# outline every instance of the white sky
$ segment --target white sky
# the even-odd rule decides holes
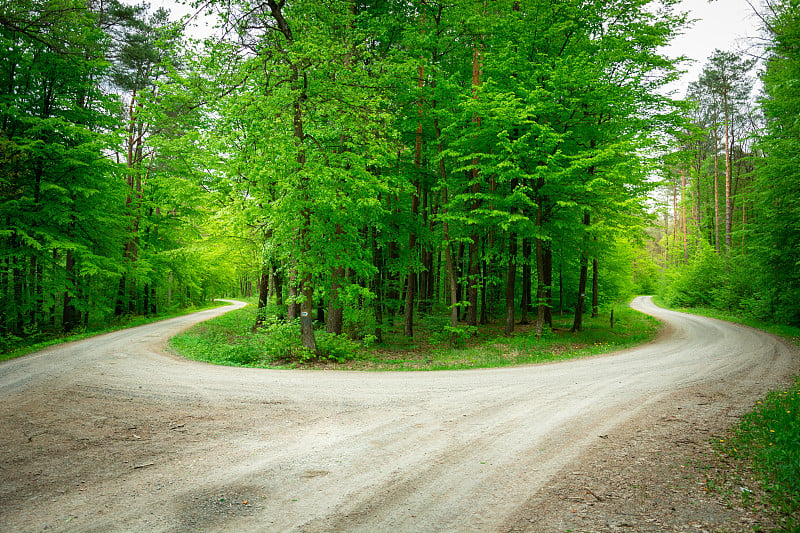
[[[716,49],[745,52],[751,46],[752,41],[748,42],[748,38],[752,38],[759,34],[760,22],[746,0],[681,0],[679,6],[680,10],[689,12],[689,19],[697,19],[666,50],[667,54],[672,57],[684,55],[694,60],[683,67],[687,72],[683,75],[680,82],[667,88],[675,92],[674,96],[682,99],[690,82],[696,81],[707,59]],[[180,4],[175,0],[148,0],[152,8],[164,7],[171,11],[173,17],[194,12],[190,7]],[[762,0],[750,0],[755,6],[760,7]],[[123,0],[132,3],[138,3],[142,0]]]
[[[683,69],[687,71],[682,77],[681,82],[670,88],[676,91],[675,97],[683,97],[689,83],[697,80],[707,59],[717,49],[745,54],[752,45],[752,38],[759,34],[760,21],[746,0],[681,0],[679,9],[689,12],[689,19],[699,19],[685,30],[683,35],[679,36],[667,50],[667,54],[672,57],[684,55],[692,59],[692,63],[684,65]],[[754,6],[760,7],[760,0],[751,0]]]

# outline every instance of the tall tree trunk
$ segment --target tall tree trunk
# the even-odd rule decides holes
[[[13,303],[10,298],[4,297],[0,299],[0,336],[5,336],[9,330],[9,322],[13,308]],[[0,295],[9,296],[9,269],[10,261],[6,256],[0,259]],[[5,242],[0,241],[0,246],[6,246]],[[10,227],[10,224],[6,222],[6,227]]]
[[[544,243],[544,262],[543,260],[544,270],[543,274],[545,290],[545,298],[544,321],[551,330],[553,328],[552,313],[552,287],[553,283],[552,262],[552,250],[550,241]]]
[[[413,227],[410,232],[408,249],[409,259],[406,284],[406,293],[404,315],[404,336],[413,338],[414,306],[415,302],[417,285],[417,277],[414,265],[414,254],[417,240],[416,231]],[[418,172],[421,168],[422,150],[422,121],[424,114],[422,97],[418,103],[418,122],[415,140],[414,165]],[[420,195],[420,180],[416,179],[411,201],[411,222],[415,225],[419,209]],[[420,92],[424,85],[424,68],[421,64],[418,68],[418,78],[417,83]]]
[[[299,317],[300,311],[300,306],[297,301],[299,293],[298,291],[297,274],[296,270],[292,269],[289,273],[289,277],[288,294],[289,300],[287,314],[287,320],[291,322]]]
[[[307,99],[307,80],[303,65],[290,61],[288,65],[290,70],[289,85],[293,95],[292,108],[293,136],[297,153],[296,160],[300,172],[306,165],[306,155],[303,104]],[[303,346],[318,355],[318,351],[315,340],[312,317],[311,313],[313,309],[313,287],[310,273],[304,272],[301,277],[299,290],[303,298],[299,307],[301,322],[301,341]],[[306,253],[310,250],[311,214],[309,205],[311,201],[308,180],[301,172],[298,186],[303,192],[303,200],[306,205],[300,210],[301,226],[299,230],[300,248],[301,253]],[[293,33],[283,13],[284,0],[266,0],[274,19],[277,30],[281,32],[290,46],[294,43]]]
[[[77,279],[75,273],[75,259],[71,249],[66,250],[65,270],[66,278],[66,289],[63,294],[62,330],[66,333],[71,332],[79,322],[79,317],[73,302],[73,294],[75,294],[77,286]]]
[[[283,317],[283,309],[284,301],[283,294],[284,280],[284,276],[282,272],[278,269],[273,269],[273,276],[275,296],[275,300],[276,306],[278,310],[278,316],[277,318],[281,320],[288,317]]]
[[[456,269],[457,291],[457,298],[459,303],[463,303],[464,285],[464,267],[463,263],[464,253],[464,243],[459,241],[456,258]],[[464,305],[459,305],[458,316],[460,321],[463,320],[464,314]]]
[[[327,315],[326,332],[341,335],[343,326],[343,306],[341,301],[340,292],[342,288],[342,282],[345,277],[345,268],[341,266],[332,269],[331,292],[328,299],[328,311]]]
[[[470,238],[469,250],[467,326],[477,326],[478,320],[477,314],[479,274],[478,241],[479,236],[477,232],[473,232]],[[476,212],[480,206],[480,200],[476,197],[480,192],[479,171],[478,166],[481,160],[477,157],[473,157],[472,168],[468,175],[472,182],[471,188],[473,196],[471,211]],[[472,78],[473,98],[477,99],[477,90],[481,83],[481,66],[480,62],[481,54],[480,47],[476,42],[473,46]],[[481,116],[474,115],[471,122],[481,127]]]
[[[720,238],[719,201],[719,193],[718,160],[718,144],[719,144],[716,120],[715,119],[714,132],[714,214],[715,218],[714,222],[715,230],[715,248],[718,255],[721,249]]]
[[[563,260],[559,262],[559,316],[563,316],[564,312],[564,299],[563,276]]]
[[[522,274],[522,291],[520,304],[521,310],[521,317],[519,323],[521,325],[529,324],[528,315],[529,309],[531,305],[531,294],[532,288],[530,256],[531,254],[531,246],[530,239],[523,238],[522,243],[522,253],[523,257]]]
[[[456,333],[455,331],[458,326],[458,288],[454,260],[450,240],[449,224],[446,219],[443,223],[443,243],[445,250],[445,257],[449,291],[450,326],[451,330],[450,339],[450,344],[455,346],[456,338]],[[437,149],[439,157],[438,169],[439,179],[442,186],[442,208],[445,215],[447,211],[448,193],[446,185],[447,179],[446,170],[444,160],[441,156],[443,149],[441,138],[441,130],[438,122],[438,118],[434,118],[434,125],[437,141]]]
[[[488,278],[488,266],[487,261],[483,258],[481,262],[482,277],[481,278],[481,301],[480,324],[484,325],[489,323],[488,312],[487,284]],[[484,237],[484,249],[486,245],[486,240]],[[484,251],[484,257],[485,257],[485,249]]]
[[[253,332],[257,331],[264,324],[266,316],[265,316],[269,298],[269,282],[271,269],[268,262],[263,262],[260,276],[259,287],[259,297],[255,322],[252,327]]]
[[[404,336],[413,338],[414,307],[416,295],[417,281],[417,277],[414,266],[414,255],[417,239],[414,229],[409,235],[409,247],[408,252],[409,256],[409,262],[406,286],[406,294],[404,314]],[[416,186],[417,193],[412,196],[412,220],[415,221],[418,213],[419,199],[419,182],[418,180]]]
[[[24,318],[22,312],[24,305],[24,273],[21,267],[20,262],[19,248],[21,248],[21,244],[19,239],[15,230],[12,230],[12,257],[10,261],[13,264],[11,276],[12,292],[12,302],[11,307],[13,314],[9,318],[10,326],[9,328],[13,334],[20,337],[24,335]]]
[[[573,325],[571,329],[572,332],[581,331],[586,289],[588,274],[588,260],[586,250],[581,250],[579,286]],[[584,225],[589,226],[590,224],[590,215],[587,211],[584,215],[583,221]]]
[[[725,239],[726,251],[730,250],[731,246],[732,232],[732,223],[733,207],[731,190],[732,174],[730,143],[730,119],[726,104],[725,109],[725,199],[726,204],[725,215]]]
[[[478,318],[478,287],[480,274],[479,267],[478,234],[472,234],[469,244],[469,253],[468,292],[467,325],[472,326],[477,326]]]
[[[677,182],[673,182],[673,242],[677,249],[679,225],[678,206],[677,196],[678,192]]]
[[[742,197],[742,240],[742,253],[744,256],[745,248],[745,236],[746,232],[745,229],[746,219],[746,204],[745,199],[746,198]]]
[[[514,314],[515,308],[515,292],[516,270],[517,240],[517,235],[512,232],[509,233],[508,250],[508,258],[506,282],[505,297],[505,325],[504,332],[506,336],[510,336],[514,332],[515,318]]]
[[[383,288],[382,279],[384,268],[384,263],[382,259],[382,252],[378,245],[377,232],[377,228],[373,225],[371,229],[371,238],[373,262],[376,271],[373,277],[372,289],[375,295],[373,302],[375,321],[375,327],[374,334],[376,338],[376,342],[383,343],[382,331],[383,321]]]
[[[386,278],[388,286],[386,293],[386,297],[387,321],[389,326],[393,327],[395,323],[395,316],[399,303],[400,292],[399,291],[399,280],[396,272],[391,270],[386,265]],[[387,246],[387,252],[389,265],[396,263],[398,257],[397,246],[394,241],[390,241]]]
[[[310,274],[306,274],[301,282],[301,292],[303,300],[300,304],[301,338],[302,346],[319,355],[314,333],[312,316],[313,308],[313,298],[314,292]]]
[[[536,306],[537,312],[535,327],[535,335],[540,338],[543,333],[545,321],[546,299],[545,276],[545,267],[544,248],[542,239],[538,237],[535,240],[535,255],[537,274]],[[541,206],[537,206],[537,223],[541,224]]]
[[[682,166],[680,170],[681,180],[681,193],[682,225],[684,260],[684,264],[688,264],[688,255],[687,232],[686,209],[686,200],[684,196],[686,189],[686,175]]]
[[[598,259],[594,258],[592,262],[592,315],[591,313],[592,318],[597,318],[599,315],[599,266]]]
[[[433,267],[433,254],[428,245],[425,245],[421,251],[422,269],[418,288],[419,298],[418,310],[423,313],[430,313],[432,301]],[[429,197],[428,186],[422,188],[422,207],[423,225],[429,228],[430,233],[433,234],[433,221],[429,214],[432,208],[428,203],[433,201]]]
[[[145,283],[143,288],[142,297],[143,302],[142,303],[142,311],[145,316],[149,315],[150,303],[150,285],[147,283]]]
[[[122,316],[125,312],[125,300],[127,284],[127,277],[124,273],[120,278],[120,279],[117,285],[117,293],[115,302],[114,316]]]

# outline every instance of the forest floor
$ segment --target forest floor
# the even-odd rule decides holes
[[[713,452],[713,443],[768,390],[786,384],[800,369],[798,350],[779,339],[748,328],[656,309],[647,299],[635,304],[670,324],[655,343],[611,355],[550,364],[486,370],[378,373],[262,370],[212,366],[176,358],[162,352],[166,339],[196,322],[224,312],[218,309],[60,346],[0,364],[0,530],[5,531],[645,531],[767,531],[777,523],[762,507],[760,488],[747,476],[731,480],[725,458]]]

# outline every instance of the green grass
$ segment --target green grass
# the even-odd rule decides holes
[[[156,316],[126,316],[110,324],[80,330],[68,335],[61,335],[47,336],[43,334],[24,338],[15,338],[6,343],[8,349],[0,354],[0,361],[16,358],[55,345],[79,340],[123,329],[131,328],[212,308],[229,305],[227,302],[211,301],[197,306],[193,306]]]
[[[316,368],[348,370],[441,370],[495,367],[540,363],[608,353],[653,340],[660,328],[659,321],[621,305],[615,312],[615,327],[610,330],[608,316],[584,319],[584,331],[574,334],[569,332],[571,317],[554,317],[554,330],[537,339],[530,325],[517,327],[515,334],[510,338],[502,335],[502,323],[498,320],[493,324],[478,327],[474,335],[464,339],[464,347],[454,348],[449,346],[449,335],[444,328],[446,320],[438,316],[420,317],[415,326],[415,338],[410,339],[402,335],[401,323],[384,330],[384,343],[375,344],[369,336],[366,343],[359,343],[318,330],[315,335],[324,357],[313,357],[299,346],[299,326],[273,322],[262,332],[254,333],[250,330],[255,318],[255,308],[249,306],[203,323],[172,339],[170,346],[179,354],[187,358],[225,365],[270,368]]]
[[[730,460],[731,471],[726,474],[735,479],[743,479],[747,470],[754,473],[766,495],[766,499],[773,515],[780,518],[780,531],[800,532],[800,377],[796,377],[793,386],[772,392],[757,402],[752,411],[743,417],[729,432],[725,439],[718,439],[714,442],[718,455]],[[800,328],[766,323],[720,310],[704,308],[676,309],[674,310],[720,319],[761,329],[783,337],[800,346]],[[742,504],[750,505],[752,497],[749,491],[741,490]]]
[[[757,403],[753,411],[746,415],[733,429],[728,439],[718,447],[718,452],[740,463],[751,465],[768,497],[768,502],[772,507],[776,516],[781,517],[781,531],[800,531],[800,378],[791,388],[773,391]]]

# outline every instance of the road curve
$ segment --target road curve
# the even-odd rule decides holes
[[[612,355],[544,365],[468,371],[367,373],[353,372],[259,370],[212,366],[171,357],[162,351],[167,339],[183,329],[229,309],[216,309],[68,344],[0,364],[0,496],[0,531],[156,531],[496,531],[538,490],[565,467],[579,461],[598,439],[654,408],[669,413],[669,396],[682,389],[726,382],[741,395],[761,394],[797,370],[797,350],[775,337],[750,328],[656,308],[650,298],[639,297],[631,305],[664,321],[668,326],[656,342]]]

